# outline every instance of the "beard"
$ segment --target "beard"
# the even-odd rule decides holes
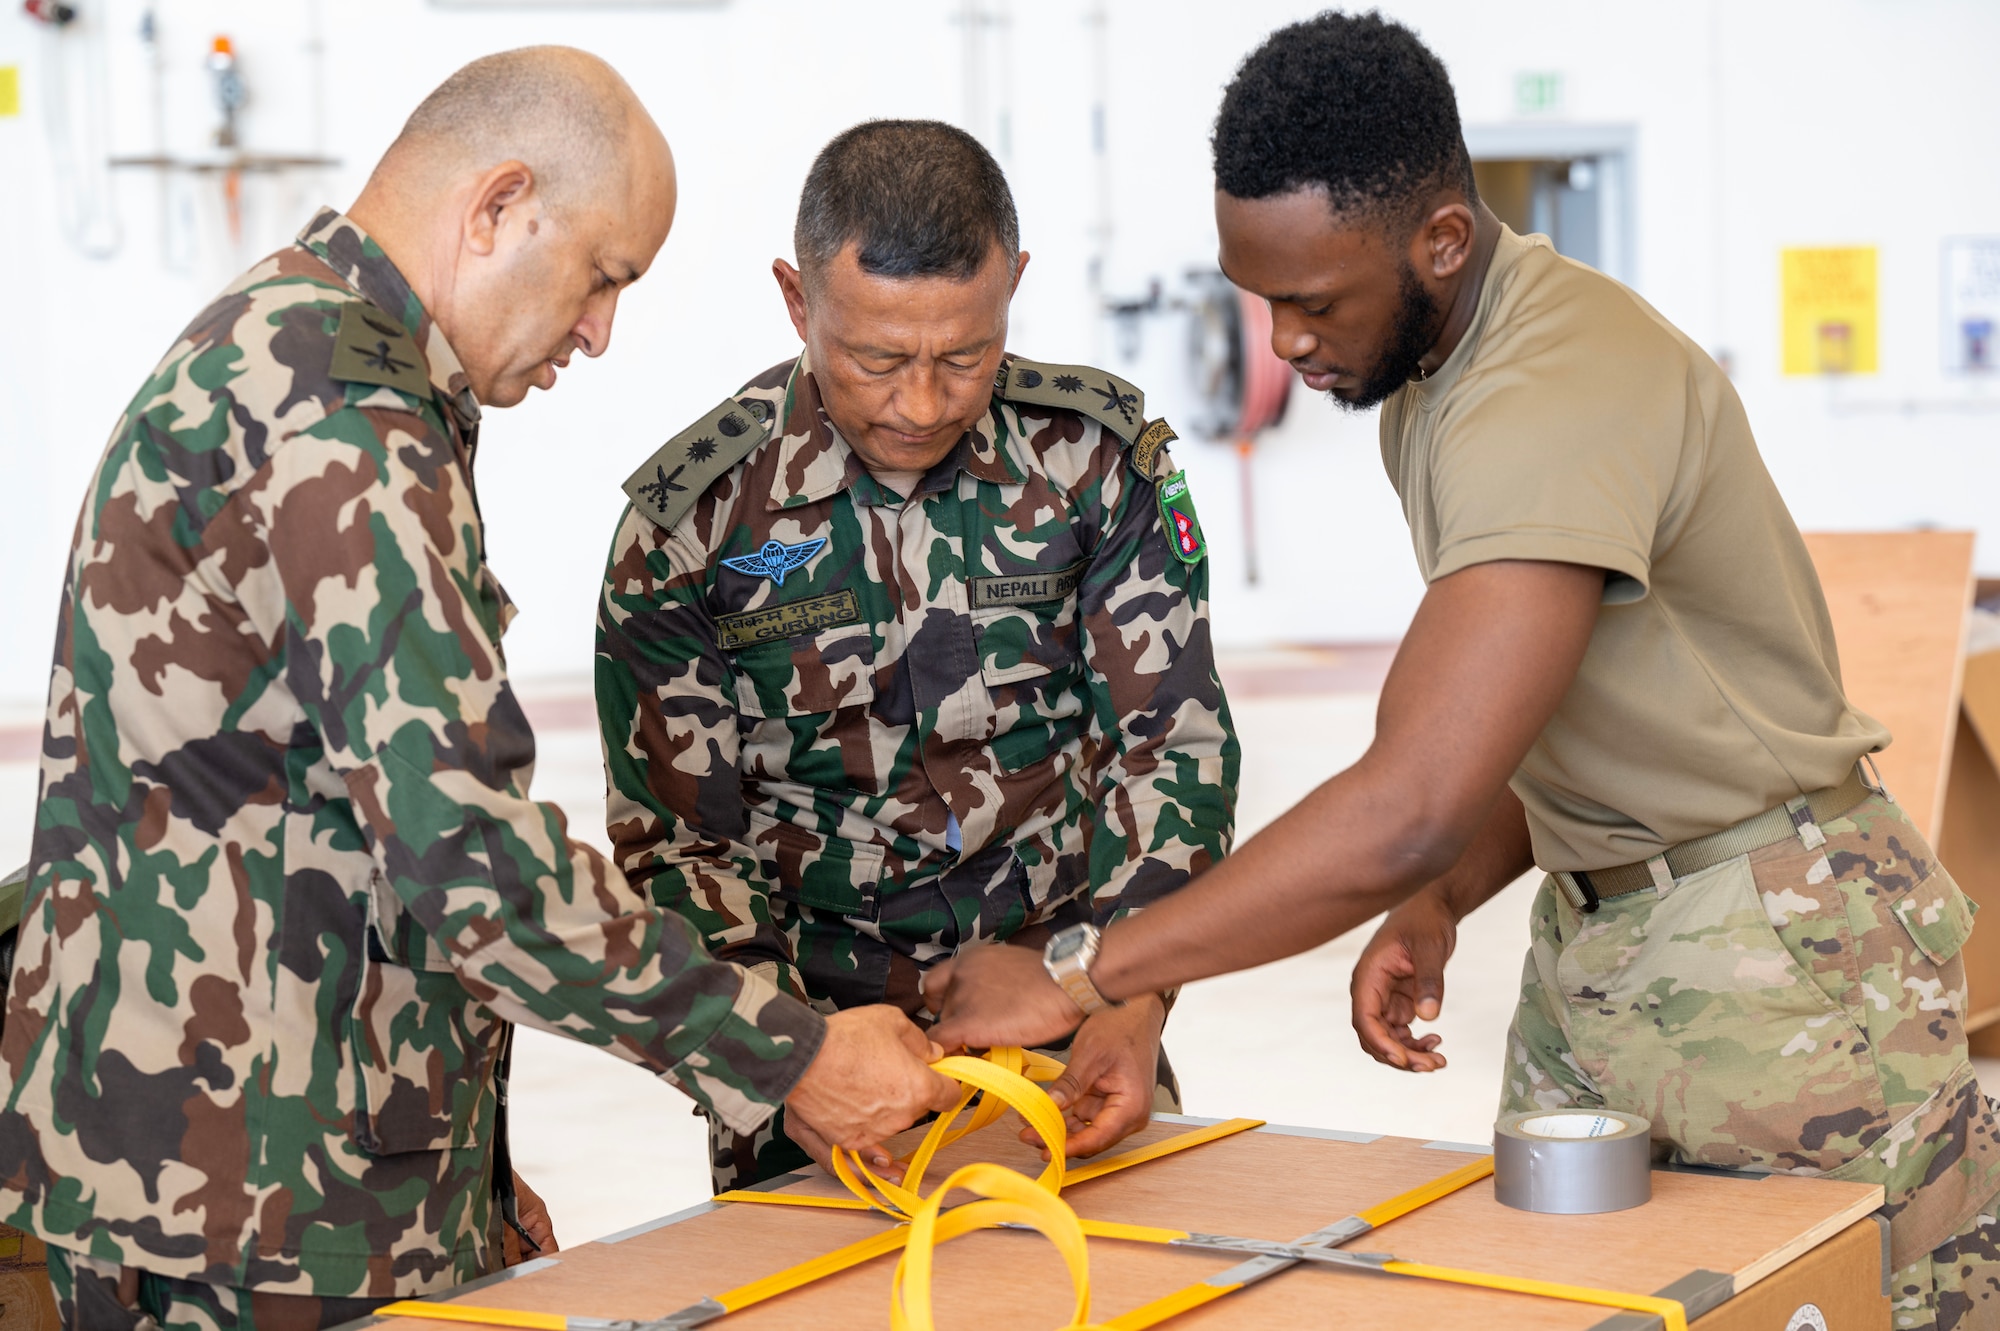
[[[1343,410],[1357,412],[1375,408],[1416,375],[1422,359],[1436,340],[1442,314],[1436,301],[1419,280],[1412,265],[1405,258],[1399,276],[1399,301],[1388,344],[1353,396],[1339,396],[1329,391],[1328,397]]]

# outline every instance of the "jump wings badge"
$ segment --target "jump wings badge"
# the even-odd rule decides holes
[[[806,563],[827,543],[826,538],[817,538],[789,546],[774,539],[766,541],[758,551],[749,555],[726,558],[721,561],[724,566],[752,576],[769,576],[777,586],[782,586],[788,574]]]

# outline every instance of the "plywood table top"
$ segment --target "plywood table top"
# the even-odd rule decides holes
[[[1731,1274],[1739,1293],[1881,1205],[1880,1187],[1815,1179],[1656,1172],[1653,1202],[1632,1211],[1600,1216],[1537,1216],[1501,1207],[1486,1180],[1343,1245],[1421,1262],[1641,1293],[1657,1292],[1698,1270]],[[1065,1189],[1063,1196],[1084,1217],[1288,1242],[1458,1168],[1483,1153],[1478,1147],[1269,1127],[1241,1134]],[[878,1232],[890,1222],[868,1213],[745,1204],[708,1204],[575,1249],[517,1277],[451,1297],[484,1306],[612,1318],[653,1319]],[[1587,1331],[1606,1319],[1605,1308],[1385,1275],[1295,1267],[1169,1323],[1175,1327],[1316,1327],[1330,1325],[1472,1325],[1557,1331]],[[1052,1246],[1033,1233],[989,1231],[956,1240],[938,1249],[937,1316],[943,1327],[1064,1325],[1070,1313],[1068,1280]],[[713,1323],[731,1331],[811,1325],[829,1331],[887,1326],[892,1254]],[[1107,1319],[1237,1264],[1231,1256],[1098,1239],[1089,1242],[1094,1320]],[[1034,1175],[1042,1164],[1003,1122],[942,1151],[925,1186],[973,1159],[995,1160]],[[798,1175],[773,1190],[840,1197],[837,1182]],[[1182,1132],[1193,1120],[1161,1118],[1125,1145],[1134,1146]],[[397,1318],[408,1331],[443,1329],[446,1323]]]

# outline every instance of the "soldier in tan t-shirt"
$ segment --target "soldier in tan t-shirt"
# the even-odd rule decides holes
[[[1184,889],[1062,956],[983,948],[932,974],[941,1044],[1043,1043],[1097,1004],[1292,955],[1393,908],[1355,970],[1355,1027],[1378,1060],[1419,1071],[1442,1066],[1435,1035],[1413,1036],[1410,1022],[1435,1018],[1457,921],[1531,866],[1543,868],[1500,1108],[1607,1107],[1649,1118],[1657,1149],[1675,1160],[1747,1171],[1825,1174],[1884,1185],[1899,1328],[2000,1326],[2000,1133],[1966,1056],[1962,948],[1971,907],[1865,762],[1890,736],[1845,700],[1828,613],[1805,547],[1757,452],[1741,402],[1712,359],[1629,290],[1503,226],[1478,199],[1447,73],[1410,31],[1379,17],[1329,13],[1279,31],[1244,63],[1226,94],[1214,135],[1222,267],[1235,283],[1271,302],[1274,349],[1340,406],[1382,406],[1383,462],[1405,510],[1428,589],[1382,692],[1375,742],[1364,758]]]

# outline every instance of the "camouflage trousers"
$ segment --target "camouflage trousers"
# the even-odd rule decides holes
[[[711,1169],[715,1193],[744,1188],[790,1173],[813,1167],[813,1159],[784,1133],[782,1106],[754,1135],[734,1132],[710,1116],[708,1123]],[[1152,1111],[1156,1113],[1179,1113],[1181,1109],[1178,1083],[1163,1047],[1158,1056]],[[1067,1062],[1067,1046],[1038,1051]],[[988,1130],[1000,1130],[1001,1123]]]
[[[324,1298],[227,1287],[189,1279],[167,1277],[49,1245],[48,1271],[65,1331],[316,1331],[365,1317],[392,1299]]]
[[[1656,1152],[1677,1162],[1756,1172],[1787,1172],[1882,1184],[1886,1190],[1898,1328],[2000,1327],[2000,1230],[1992,1209],[2000,1184],[2000,1128],[1970,1066],[1961,1020],[1967,991],[1959,951],[1971,928],[1971,907],[1921,835],[1889,799],[1874,794],[1846,813],[1779,843],[1654,889],[1608,900],[1593,914],[1580,913],[1549,879],[1538,894],[1501,1097],[1502,1113],[1563,1106],[1608,1107],[1650,1119]]]

